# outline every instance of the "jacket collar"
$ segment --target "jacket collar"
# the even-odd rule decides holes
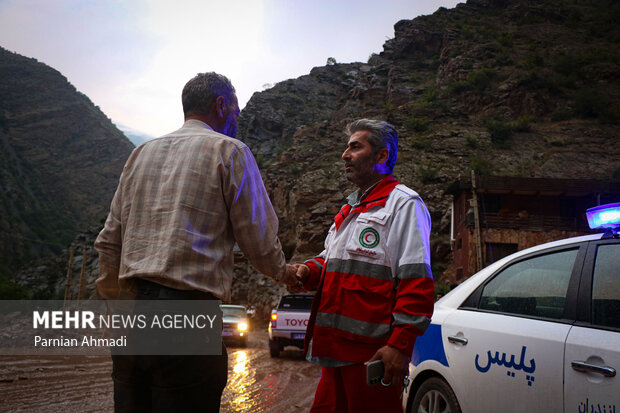
[[[350,195],[348,198],[349,203],[350,203],[356,212],[358,208],[365,208],[363,212],[369,209],[368,205],[372,203],[375,207],[379,201],[383,207],[388,197],[394,187],[400,183],[390,174],[385,177],[371,188],[370,191],[362,196],[360,201],[355,204],[351,202],[352,199],[356,200],[359,193],[359,189]]]
[[[385,206],[389,195],[399,182],[390,174],[384,178],[370,190],[370,192],[363,197],[361,201],[355,205],[350,202],[356,200],[359,193],[359,189],[348,197],[348,203],[343,206],[334,219],[337,229],[338,229],[346,217],[351,213],[362,213],[367,211],[372,208],[379,206],[381,207]]]

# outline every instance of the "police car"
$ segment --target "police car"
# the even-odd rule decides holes
[[[591,228],[605,229],[604,233],[561,240],[541,245],[510,255],[475,274],[436,303],[432,322],[425,334],[417,340],[410,365],[410,377],[403,396],[403,408],[409,413],[488,413],[495,412],[562,413],[620,413],[620,257],[620,202],[590,209],[586,214]]]

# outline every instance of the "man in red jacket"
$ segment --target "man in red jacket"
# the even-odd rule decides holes
[[[434,287],[430,266],[429,236],[431,227],[430,216],[422,200],[416,192],[399,183],[392,175],[397,153],[398,135],[393,126],[383,121],[360,119],[348,125],[349,141],[343,155],[347,179],[358,187],[335,217],[325,242],[325,249],[320,255],[297,266],[297,276],[305,290],[317,290],[306,336],[306,355],[309,360],[322,366],[322,373],[311,412],[402,412],[400,394],[416,338],[424,333],[433,311]],[[366,382],[366,364],[380,359],[386,368],[380,385],[369,386]]]

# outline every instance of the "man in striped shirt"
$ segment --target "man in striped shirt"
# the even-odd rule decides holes
[[[392,174],[396,159],[398,136],[394,127],[383,121],[360,119],[348,125],[349,142],[342,156],[347,179],[358,187],[336,216],[325,241],[325,249],[320,255],[297,266],[297,275],[306,290],[317,290],[306,336],[307,359],[322,366],[322,373],[311,412],[401,412],[400,394],[416,338],[423,334],[430,322],[434,301],[434,285],[431,272],[429,239],[431,223],[427,208],[417,193],[396,181]],[[385,368],[381,385],[366,385],[366,363],[381,359]]]
[[[160,299],[183,300],[230,300],[233,271],[233,247],[236,242],[254,268],[280,282],[296,285],[294,266],[286,266],[278,236],[278,220],[266,191],[254,157],[246,145],[235,139],[239,109],[234,87],[226,77],[212,72],[198,74],[184,86],[182,100],[185,122],[181,129],[142,145],[134,150],[126,163],[105,224],[95,243],[99,256],[100,271],[96,286],[100,297],[112,300],[128,292],[137,300]],[[224,347],[221,355],[193,356],[131,356],[113,355],[113,371],[116,411],[218,411],[222,392],[227,381],[227,355]]]

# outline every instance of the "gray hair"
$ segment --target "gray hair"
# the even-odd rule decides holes
[[[186,117],[192,114],[198,114],[205,115],[209,113],[213,106],[218,96],[224,96],[229,105],[236,90],[228,78],[214,72],[207,72],[205,73],[199,73],[184,86],[182,93],[182,100],[183,110]]]
[[[385,121],[366,119],[359,119],[348,124],[346,128],[346,132],[350,136],[356,132],[361,130],[370,132],[365,139],[371,144],[373,156],[382,148],[387,148],[389,153],[388,159],[385,164],[391,174],[397,160],[398,140],[398,136],[397,132],[393,126]]]

